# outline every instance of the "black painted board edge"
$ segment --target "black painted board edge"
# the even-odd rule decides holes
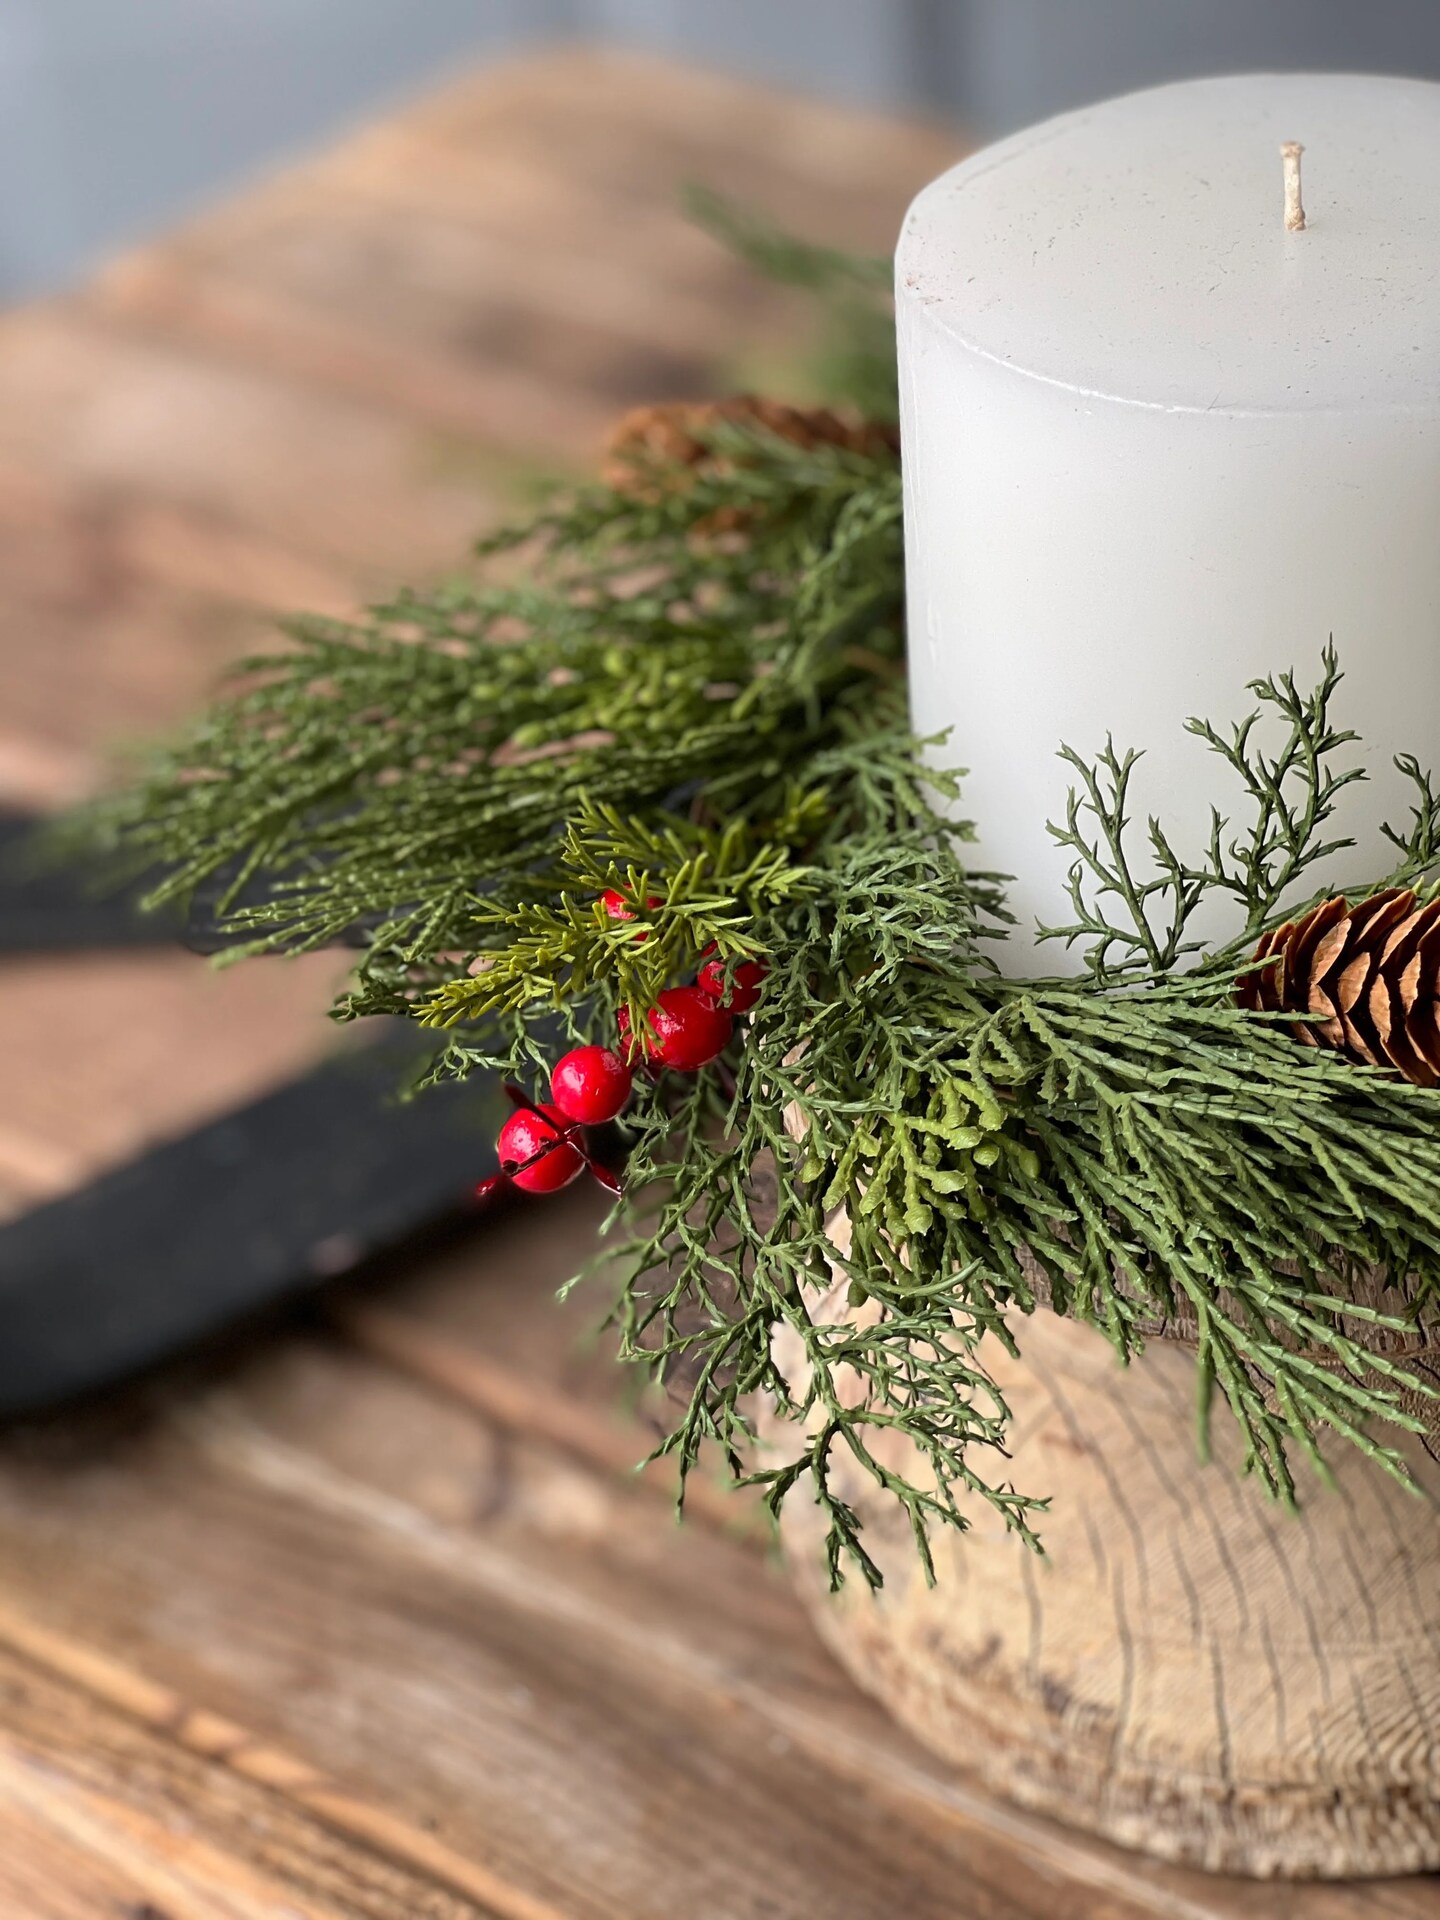
[[[0,1227],[0,1420],[44,1412],[151,1366],[279,1302],[294,1299],[472,1210],[475,1184],[497,1170],[494,1139],[506,1107],[494,1081],[438,1087],[407,1103],[397,1096],[416,1067],[415,1041],[386,1039],[335,1058],[285,1086]]]
[[[43,817],[0,809],[0,955],[113,949],[174,944],[182,931],[179,916],[172,912],[144,912],[139,903],[147,887],[143,879],[120,886],[105,883],[92,865],[61,860],[45,845]]]

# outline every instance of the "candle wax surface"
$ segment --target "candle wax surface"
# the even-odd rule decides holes
[[[980,828],[973,864],[1007,871],[1020,925],[999,956],[1012,973],[1067,971],[1078,963],[1057,945],[1035,946],[1034,927],[1069,918],[1063,885],[1070,860],[1048,836],[1073,778],[1055,756],[1062,740],[1090,759],[1113,732],[1117,747],[1143,748],[1133,811],[1160,814],[1185,851],[1199,856],[1212,801],[1248,825],[1235,777],[1183,729],[1189,714],[1228,722],[1251,710],[1250,679],[1291,669],[1308,688],[1331,635],[1346,671],[1336,718],[1363,731],[1369,782],[1343,795],[1337,829],[1359,840],[1331,869],[1352,886],[1376,880],[1394,859],[1376,829],[1405,815],[1408,793],[1390,763],[1400,750],[1440,759],[1440,85],[1369,76],[1270,75],[1181,83],[1072,113],[979,153],[925,189],[908,214],[897,257],[913,709],[918,732],[953,731],[943,758],[968,769],[962,812]],[[1306,230],[1285,231],[1280,144],[1302,141]],[[1238,930],[1212,911],[1202,930],[1214,939]]]

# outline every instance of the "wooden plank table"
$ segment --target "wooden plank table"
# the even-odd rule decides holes
[[[852,1689],[818,1646],[746,1510],[709,1488],[677,1533],[664,1478],[630,1474],[646,1435],[586,1332],[597,1308],[584,1294],[557,1311],[551,1295],[592,1246],[596,1207],[575,1195],[509,1215],[473,1241],[345,1298],[303,1329],[0,1442],[0,1920],[891,1920],[1208,1920],[1221,1914],[1319,1920],[1440,1915],[1433,1882],[1293,1891],[1166,1870],[996,1804],[924,1755]],[[797,315],[678,218],[677,185],[694,177],[745,196],[820,238],[884,248],[910,191],[952,155],[954,135],[866,118],[655,63],[569,52],[480,75],[271,181],[66,298],[0,322],[0,801],[52,804],[89,788],[116,746],[172,720],[280,605],[345,608],[376,587],[445,570],[530,469],[584,462],[612,413],[640,399],[706,391],[794,350]],[[324,1046],[329,957],[215,974],[177,954],[8,963],[0,1006],[0,1204],[16,1209],[276,1080]]]

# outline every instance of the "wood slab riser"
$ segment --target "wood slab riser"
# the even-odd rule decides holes
[[[1216,1461],[1202,1465],[1196,1449],[1193,1354],[1159,1339],[1126,1371],[1096,1332],[1043,1311],[1015,1324],[1023,1358],[995,1354],[991,1365],[1015,1416],[1010,1480],[1024,1492],[1050,1496],[1040,1559],[984,1510],[970,1533],[937,1540],[938,1585],[926,1589],[904,1520],[849,1463],[835,1459],[837,1490],[858,1509],[887,1584],[874,1599],[852,1578],[837,1598],[826,1591],[818,1510],[795,1497],[783,1527],[797,1584],[822,1634],[852,1674],[933,1751],[1022,1804],[1174,1862],[1261,1877],[1330,1878],[1419,1872],[1440,1867],[1440,1471],[1419,1439],[1406,1448],[1421,1491],[1408,1491],[1347,1446],[1332,1444],[1333,1491],[1306,1473],[1299,1515],[1286,1514],[1239,1472],[1227,1413],[1216,1410]]]

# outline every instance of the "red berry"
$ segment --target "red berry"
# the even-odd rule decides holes
[[[655,1063],[681,1071],[695,1071],[713,1061],[725,1048],[733,1032],[733,1020],[698,986],[672,988],[662,993],[646,1018],[650,1031],[646,1041],[647,1053]]]
[[[565,1136],[568,1119],[558,1106],[546,1104],[538,1108],[521,1108],[509,1117],[499,1133],[498,1148],[501,1170],[523,1191],[548,1194],[566,1187],[584,1170],[585,1158],[576,1146]]]
[[[620,920],[631,920],[635,918],[635,913],[621,893],[614,889],[606,889],[600,897],[601,904],[608,917]],[[663,904],[659,897],[646,895],[646,910],[659,907]],[[634,935],[636,942],[644,942],[648,936],[643,930]]]
[[[761,986],[768,973],[767,965],[757,960],[741,960],[731,969],[731,984],[726,990],[726,964],[718,957],[707,960],[700,969],[697,978],[698,987],[729,1012],[738,1015],[750,1011],[759,1000]]]
[[[632,1070],[616,1052],[592,1044],[573,1050],[557,1061],[551,1075],[551,1089],[554,1103],[570,1120],[584,1124],[600,1124],[613,1119],[623,1110],[632,1087]]]

